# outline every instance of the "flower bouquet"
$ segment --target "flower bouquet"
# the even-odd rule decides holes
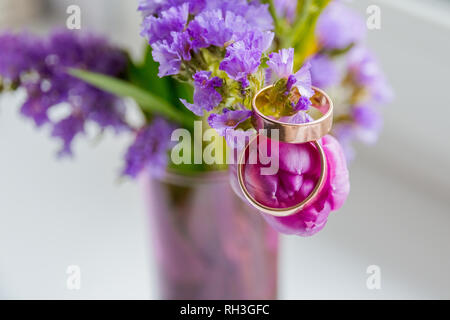
[[[349,192],[348,161],[354,158],[353,140],[374,143],[381,128],[381,117],[377,107],[392,99],[392,92],[374,56],[362,43],[366,29],[364,19],[339,1],[317,0],[228,0],[140,0],[138,9],[142,14],[141,34],[148,43],[141,60],[134,60],[125,50],[111,45],[105,38],[75,31],[59,30],[44,38],[25,33],[3,33],[0,37],[0,90],[18,90],[24,97],[20,112],[40,127],[50,127],[51,135],[62,142],[59,157],[73,156],[73,140],[86,133],[86,125],[95,124],[99,129],[134,135],[134,141],[126,152],[122,174],[141,181],[152,219],[153,241],[160,266],[161,291],[164,298],[204,299],[209,298],[276,298],[278,232],[309,237],[324,228],[330,213],[343,205]],[[130,101],[123,98],[132,98],[142,113],[142,123],[137,126],[126,117]]]

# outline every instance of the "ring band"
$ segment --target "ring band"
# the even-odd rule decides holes
[[[307,205],[316,200],[325,183],[327,174],[327,162],[325,153],[321,144],[317,141],[309,142],[315,145],[320,155],[321,170],[319,179],[315,187],[309,195],[300,203],[294,206],[286,208],[271,208],[259,202],[250,194],[245,185],[244,176],[244,169],[246,152],[252,143],[260,136],[258,135],[252,139],[243,150],[239,159],[237,169],[237,173],[239,185],[246,199],[250,202],[253,207],[262,212],[277,217],[284,217],[292,215],[303,209]]]
[[[254,97],[252,103],[253,114],[252,117],[252,122],[256,130],[262,129],[266,129],[268,137],[270,138],[271,129],[278,129],[279,133],[279,140],[288,143],[300,143],[311,142],[319,139],[328,134],[332,127],[333,117],[333,103],[327,94],[319,88],[312,87],[315,93],[313,97],[311,98],[312,106],[317,109],[322,113],[322,117],[311,122],[299,124],[286,123],[271,118],[261,113],[257,106],[257,99],[264,91],[273,87],[273,84],[260,90]]]

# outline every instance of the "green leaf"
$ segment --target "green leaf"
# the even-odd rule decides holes
[[[277,14],[275,6],[273,0],[262,0],[261,3],[266,4],[268,4],[269,11],[272,17],[274,24],[275,29],[275,33],[279,33],[280,24],[280,20]]]
[[[131,82],[144,89],[162,98],[167,101],[171,101],[173,95],[170,88],[170,77],[165,77],[161,78],[158,76],[159,64],[154,61],[152,55],[152,50],[150,46],[146,45],[145,49],[144,58],[142,62],[138,64],[134,64],[131,60],[128,69],[128,74]]]
[[[192,85],[188,83],[186,83],[180,82],[173,78],[170,78],[170,87],[172,91],[172,103],[178,107],[178,108],[184,112],[188,112],[191,113],[191,111],[186,108],[181,102],[180,99],[183,99],[188,101],[192,101],[193,99],[193,92],[194,90]]]
[[[159,115],[183,125],[188,128],[193,127],[193,118],[179,111],[172,105],[163,99],[137,86],[123,80],[108,76],[103,74],[91,72],[79,69],[70,69],[69,72],[72,76],[76,77],[98,88],[123,97],[130,97],[134,99],[143,110],[150,113],[159,114]]]
[[[302,42],[306,39],[310,39],[313,35],[315,29],[315,25],[318,18],[321,13],[331,0],[305,0],[298,4],[297,9],[297,19],[292,28],[289,35],[286,40],[283,44],[284,47],[295,47],[296,51],[297,51],[296,45]]]
[[[179,110],[193,117],[192,113],[180,101],[180,99],[184,99],[188,101],[192,101],[193,93],[193,88],[191,84],[178,81],[172,77],[165,77],[161,78],[158,76],[159,64],[154,61],[152,55],[152,50],[150,46],[146,46],[146,48],[143,61],[138,64],[134,64],[130,60],[128,70],[128,77],[131,81],[133,83],[151,93],[162,98]]]

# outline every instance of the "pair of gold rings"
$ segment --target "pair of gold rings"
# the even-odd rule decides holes
[[[259,91],[253,99],[252,104],[253,113],[252,118],[252,122],[256,130],[265,129],[264,131],[270,139],[271,130],[278,130],[279,141],[283,142],[296,144],[301,143],[309,143],[313,144],[319,153],[321,165],[321,170],[319,179],[313,191],[300,203],[290,207],[284,208],[271,208],[261,203],[252,196],[245,185],[244,176],[245,159],[247,151],[252,142],[256,140],[259,134],[249,142],[240,155],[237,170],[238,181],[241,189],[245,197],[255,208],[264,213],[279,217],[284,217],[292,215],[300,211],[308,205],[315,201],[325,183],[327,175],[327,161],[325,153],[322,146],[319,141],[322,137],[329,133],[332,127],[333,115],[333,103],[327,94],[323,91],[315,87],[313,89],[315,93],[311,100],[312,106],[321,113],[321,118],[307,123],[297,124],[288,123],[279,121],[265,115],[258,109],[258,99],[266,90],[270,90],[273,86],[267,86]]]

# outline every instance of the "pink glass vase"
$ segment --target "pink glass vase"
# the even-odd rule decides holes
[[[161,299],[277,299],[277,272],[278,234],[266,224],[260,214],[236,196],[230,186],[226,173],[215,173],[199,175],[192,177],[168,173],[163,179],[144,178],[143,185],[151,223],[153,245],[155,249]]]

